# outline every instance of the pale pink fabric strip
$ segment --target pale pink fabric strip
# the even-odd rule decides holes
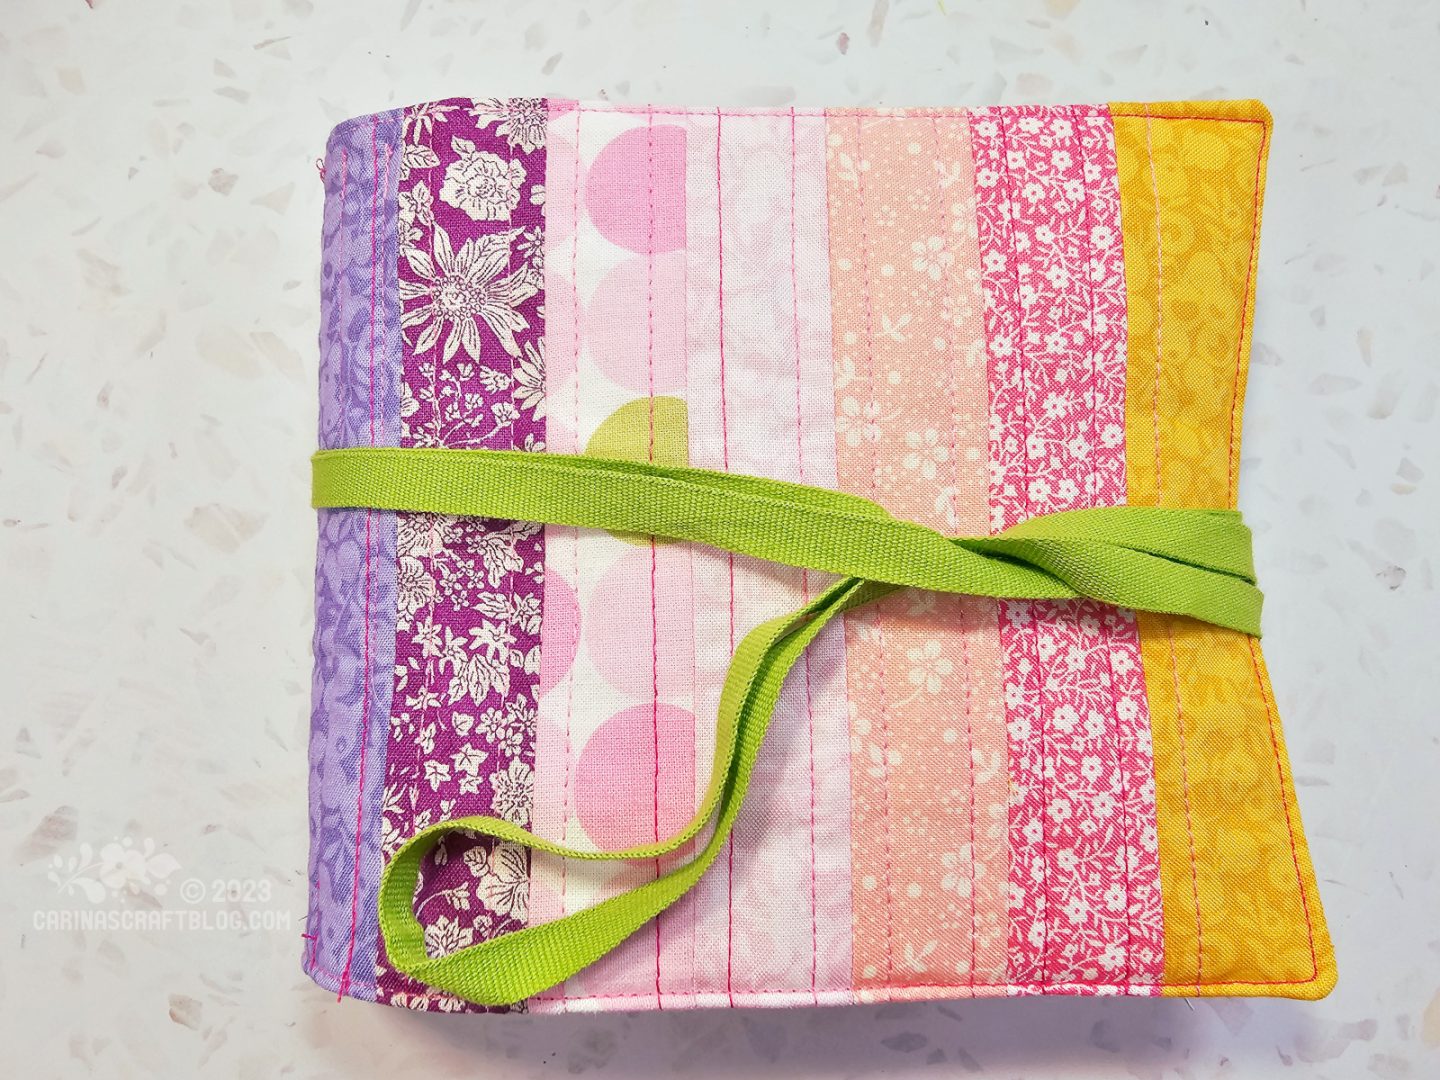
[[[579,195],[578,110],[559,111],[553,101],[547,127],[545,282],[547,291],[546,362],[546,441],[549,451],[577,453],[578,387],[575,375],[579,357],[578,310],[573,279],[578,260],[578,237],[575,230]],[[539,835],[565,839],[571,811],[572,720],[575,674],[572,667],[579,644],[579,622],[575,592],[578,569],[578,530],[546,526],[545,597],[541,630],[541,666],[536,738],[535,787],[532,826]],[[563,914],[568,882],[567,866],[562,861],[531,855],[530,925],[545,923]],[[555,617],[563,604],[564,618]]]
[[[911,997],[941,985],[969,995],[1005,978],[1006,776],[996,605],[990,601],[905,592],[847,619],[847,658],[854,742],[852,769],[856,984],[866,998]],[[829,117],[829,180],[839,477],[842,488],[875,499],[897,515],[953,532],[984,531],[986,524],[986,369],[971,154],[964,117],[838,114]]]
[[[688,264],[691,460],[695,465],[832,487],[835,483],[827,250],[824,212],[824,123],[816,117],[688,117],[690,246]],[[744,994],[790,992],[818,997],[850,986],[849,755],[842,642],[838,626],[817,638],[785,685],[729,848],[694,892],[696,991]],[[830,581],[791,569],[699,549],[695,550],[697,691],[705,736],[713,737],[713,716],[734,645],[759,622],[797,607]],[[703,761],[714,744],[707,739],[696,755]]]
[[[1124,502],[1125,294],[1112,128],[1104,109],[1022,107],[978,110],[972,116],[989,358],[993,527],[999,528],[1041,513]],[[1011,789],[1010,964],[1015,992],[1046,992],[1076,985],[1098,992],[1144,992],[1160,975],[1161,947],[1149,724],[1133,615],[1100,604],[1002,604]]]
[[[554,298],[549,327],[550,446],[582,452],[596,429],[635,393],[678,396],[688,408],[690,463],[829,486],[835,483],[823,119],[773,115],[740,118],[568,112],[552,115],[546,276]],[[544,636],[536,820],[542,834],[616,847],[623,822],[662,821],[661,835],[694,809],[711,759],[719,694],[736,642],[760,620],[796,607],[828,581],[690,545],[628,545],[605,534],[552,528]],[[737,841],[693,892],[603,960],[530,1004],[539,1011],[586,1009],[609,1000],[677,1008],[716,997],[850,999],[849,729],[839,628],[816,641],[786,687],[736,832]],[[654,866],[586,866],[537,855],[533,863],[532,924],[572,911],[654,876]],[[639,206],[637,221],[607,201],[625,189]],[[609,786],[586,780],[603,769]]]

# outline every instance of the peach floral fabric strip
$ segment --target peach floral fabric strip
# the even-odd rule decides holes
[[[973,113],[979,220],[990,358],[993,527],[1002,528],[1040,513],[1125,502],[1125,290],[1113,133],[1107,109],[1021,107]],[[1134,992],[1158,981],[1163,966],[1149,722],[1134,615],[1089,602],[1001,604],[1001,635],[1005,657],[1011,791],[1010,964],[1015,992]]]
[[[979,993],[1005,978],[1006,772],[996,607],[993,602],[906,592],[845,618],[847,671],[852,717],[854,976],[862,999],[925,997],[938,985]],[[950,531],[984,531],[986,510],[986,370],[971,153],[964,116],[879,116],[857,112],[829,114],[828,163],[839,487],[872,498],[897,515]]]

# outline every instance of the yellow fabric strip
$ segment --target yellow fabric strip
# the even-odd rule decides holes
[[[1153,732],[1165,945],[1165,995],[1277,995],[1311,999],[1324,996],[1335,985],[1335,963],[1301,826],[1278,717],[1258,644],[1243,635],[1176,616],[1140,614],[1139,627]],[[1244,102],[1112,104],[1121,195],[1128,302],[1127,477],[1131,505],[1235,506],[1243,399],[1250,346],[1261,205],[1272,119],[1262,104]]]

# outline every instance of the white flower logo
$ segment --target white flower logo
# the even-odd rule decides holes
[[[181,866],[170,854],[158,850],[154,840],[148,838],[138,844],[127,837],[115,840],[96,851],[88,844],[81,844],[77,855],[67,859],[60,855],[54,856],[47,876],[64,894],[81,893],[92,903],[100,903],[110,896],[122,897],[143,895],[157,897],[166,893],[166,880]]]

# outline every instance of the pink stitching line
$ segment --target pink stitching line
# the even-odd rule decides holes
[[[647,361],[649,434],[648,459],[654,463],[656,441],[655,420],[654,337],[653,332],[655,231],[653,115],[647,114],[647,202],[648,224],[647,247]],[[652,726],[654,763],[653,786],[653,816],[655,841],[659,842],[660,760],[658,712],[659,702],[657,586],[657,556],[656,539],[650,537],[650,573],[652,649]],[[654,917],[655,951],[655,989],[657,1008],[661,1008],[661,927],[663,911]],[[661,861],[658,856],[655,860],[656,880],[661,876]]]
[[[1090,983],[1077,982],[1057,984],[980,982],[977,987],[1023,993],[1041,990],[1047,985],[1052,991],[1057,987],[1079,987],[1101,990],[1112,989],[1135,996],[1160,996],[1149,994],[1134,994],[1137,989],[1188,987],[1197,986],[1202,989],[1237,986],[1250,987],[1284,986],[1289,987],[1306,986],[1318,980],[1318,969],[1316,975],[1304,980],[1235,980],[1201,983],[1166,983],[1148,984]],[[563,999],[555,996],[535,996],[527,1000],[535,1002],[575,1001],[641,998],[654,1001],[654,992],[641,992],[569,996]],[[757,994],[789,994],[804,1002],[811,995],[799,987],[771,987],[740,991],[735,995],[743,999]],[[964,983],[918,984],[886,985],[886,989],[904,992],[920,990],[937,991],[966,988]],[[718,996],[721,992],[706,991],[693,994],[670,993],[666,995],[683,1001]],[[443,992],[421,991],[410,995],[425,1000],[451,999],[455,996]],[[334,979],[339,977],[335,972],[317,964],[306,968],[312,976],[317,973]],[[378,989],[377,983],[352,980],[349,986],[362,989]],[[845,987],[837,989],[857,994],[864,993],[867,988]],[[936,1000],[950,998],[954,995],[936,994]]]
[[[1310,955],[1312,963],[1312,972],[1309,982],[1319,978],[1318,958],[1315,945],[1313,924],[1303,874],[1300,867],[1298,847],[1290,813],[1285,778],[1274,713],[1261,671],[1259,653],[1255,638],[1247,636],[1246,640],[1250,651],[1257,686],[1266,710],[1267,721],[1277,772],[1279,791],[1287,827],[1287,831],[1302,909],[1306,923]]]
[[[1126,942],[1125,979],[1127,983],[1133,982],[1134,918],[1134,896],[1129,829],[1133,826],[1135,816],[1129,804],[1129,784],[1126,776],[1127,756],[1121,735],[1118,708],[1118,693],[1113,662],[1113,637],[1111,627],[1102,619],[1100,629],[1104,641],[1115,726],[1115,745],[1120,786],[1121,815],[1122,821],[1121,838],[1126,884]]]
[[[1247,265],[1247,274],[1242,303],[1240,332],[1237,336],[1237,346],[1234,383],[1231,398],[1228,453],[1228,499],[1232,506],[1236,503],[1238,482],[1238,464],[1236,459],[1238,444],[1237,426],[1240,400],[1240,382],[1244,361],[1246,315],[1251,309],[1251,292],[1257,260],[1257,245],[1262,195],[1261,176],[1266,154],[1268,131],[1262,123],[1254,182],[1254,202],[1250,249]]]
[[[1010,841],[1012,811],[1007,808],[1005,824],[1005,844],[1004,853],[1006,894],[1015,869],[1016,853]],[[986,364],[987,398],[985,405],[987,421],[993,416],[992,402],[994,390],[990,377],[994,357],[989,352],[990,318],[983,321],[987,352]],[[966,124],[972,168],[979,170],[982,152],[976,138],[977,132],[972,114],[967,114]],[[991,517],[990,527],[992,531],[996,523],[993,519],[999,481],[992,478],[988,484],[985,496],[987,516]],[[1005,912],[1004,945],[1004,971],[1010,971],[1010,937],[1014,924],[1008,905]],[[975,191],[974,215],[978,243],[983,231],[989,239],[994,230],[987,226],[982,229],[982,216],[978,187]],[[994,456],[988,463],[993,467],[1000,459],[1001,448],[994,437],[989,437],[985,445],[986,457]],[[1005,609],[1001,601],[993,601],[998,635],[1006,619]],[[1007,785],[1012,782],[1012,764],[1008,734],[1005,749],[1005,773]],[[978,285],[982,306],[989,298],[985,283],[982,279]],[[1004,682],[1004,656],[1000,659],[1002,690]],[[1002,711],[1002,721],[1009,715],[1010,707],[1007,703]],[[997,320],[1004,314],[1003,306],[997,304]],[[998,225],[1003,227],[1003,219]]]
[[[973,724],[973,670],[968,642],[969,632],[965,618],[970,601],[961,597],[957,607],[962,653],[964,691],[964,711],[969,778],[968,807],[968,833],[971,855],[970,938],[971,949],[970,968],[967,979],[973,997],[979,963],[977,922],[978,884],[977,810],[976,799],[977,778]],[[952,497],[952,516],[955,520],[955,528],[959,531],[958,495],[960,466],[958,451],[959,397],[957,366],[959,359],[958,342],[952,337],[952,356],[950,390],[955,414],[952,418],[950,449],[955,471],[955,488]],[[968,110],[962,120],[961,137],[969,154],[970,120]],[[936,131],[937,160],[939,156],[938,119],[931,118]]]
[[[1023,510],[1025,519],[1031,516],[1028,439],[1029,419],[1029,382],[1027,374],[1024,325],[1027,313],[1020,282],[1020,260],[1015,235],[1018,202],[1010,163],[1009,142],[1003,108],[996,111],[1002,165],[1005,173],[1005,197],[1009,212],[1005,216],[1010,244],[1016,297],[1019,302],[1019,315],[1015,327],[1016,355],[1021,385],[1019,414]],[[1047,748],[1045,733],[1045,698],[1046,678],[1039,657],[1039,604],[1029,604],[1033,619],[1028,626],[1016,627],[1017,635],[1029,642],[1038,684],[1035,708],[1039,736],[1040,786],[1041,792],[1040,829],[1041,833],[1039,857],[1042,876],[1043,910],[1041,914],[1042,940],[1039,955],[1041,987],[1048,981],[1049,929],[1051,910],[1051,881],[1049,871],[1047,818],[1049,814],[1050,795],[1045,775]]]
[[[345,202],[348,174],[348,146],[341,146],[340,210],[338,227],[344,230]],[[344,394],[345,380],[338,377],[335,381],[335,404],[343,418],[344,412]],[[337,280],[337,293],[342,283]]]
[[[313,965],[317,960],[319,933],[321,919],[318,904],[318,899],[315,895],[319,888],[319,883],[312,878],[311,883],[312,887],[308,902],[307,918],[305,923],[307,930],[314,928],[318,933],[302,933],[302,938],[310,941],[309,952],[309,962]]]
[[[438,371],[441,361],[432,348],[429,361],[432,438],[436,446],[444,445],[441,429],[441,409],[442,399],[438,392]],[[429,576],[434,577],[437,554],[436,536],[440,514],[414,515],[428,519],[429,539],[426,570]],[[434,123],[424,125],[418,117],[408,115],[402,123],[402,138],[408,138],[407,132],[414,132],[425,126],[426,146],[431,150],[430,160],[439,161],[433,151],[434,135]],[[421,771],[420,750],[416,743],[411,748],[411,764],[407,771],[400,772],[402,784],[417,779]],[[435,657],[426,656],[424,685],[427,689],[433,681]],[[422,695],[422,727],[428,718],[431,703],[428,692]],[[433,622],[437,597],[432,596],[427,617]],[[382,987],[377,974],[376,988],[395,993],[394,986]],[[412,357],[423,373],[424,365],[418,353]],[[392,970],[387,969],[398,981],[411,982]],[[424,168],[428,177],[438,165],[429,165]],[[377,970],[381,963],[377,957]]]
[[[1114,627],[1105,627],[1107,643],[1107,667],[1110,678],[1117,722],[1116,741],[1120,779],[1123,829],[1122,836],[1127,895],[1126,922],[1127,937],[1125,979],[1127,983],[1135,984],[1134,957],[1134,942],[1137,924],[1140,920],[1140,905],[1135,896],[1134,846],[1131,835],[1142,823],[1144,816],[1133,803],[1128,767],[1139,764],[1141,757],[1139,745],[1133,731],[1122,734],[1119,724],[1117,683],[1113,661]],[[1096,109],[1091,115],[1091,123],[1100,129],[1102,139],[1107,145],[1108,161],[1114,162],[1114,120],[1106,109]],[[1123,465],[1128,450],[1122,446],[1120,478],[1123,493],[1128,501],[1128,478]],[[1122,359],[1120,372],[1122,405],[1128,388],[1125,381],[1126,360]],[[1138,629],[1133,629],[1136,660],[1140,663]],[[1092,427],[1092,445],[1099,445]],[[1123,257],[1120,264],[1123,296]],[[1148,770],[1153,774],[1153,756]],[[1119,189],[1115,193],[1118,208]],[[1150,985],[1146,980],[1138,985]],[[1126,305],[1126,319],[1130,318]]]
[[[754,107],[745,109],[661,107],[618,103],[606,104],[589,102],[576,104],[577,111],[601,114],[627,113],[695,117],[723,116],[741,119],[770,119],[787,117],[791,110],[787,107]],[[822,118],[846,117],[913,118],[931,117],[945,119],[965,118],[970,109],[966,107],[863,107],[795,108],[795,116]],[[1253,123],[1263,123],[1259,120],[1238,117],[1164,116],[1157,114],[1157,118],[1184,120],[1211,120]],[[990,106],[994,110],[1015,111],[1018,106]],[[1133,113],[1117,113],[1116,115],[1139,116]]]
[[[977,896],[978,869],[976,787],[978,782],[976,768],[973,723],[973,668],[968,642],[969,630],[964,621],[969,602],[963,597],[959,607],[962,659],[964,672],[966,737],[970,776],[969,807],[969,835],[972,857],[971,909],[971,967],[968,980],[973,997],[978,971]],[[952,509],[959,531],[958,488],[960,465],[956,440],[958,436],[958,415],[954,421],[955,429],[952,433],[952,458],[955,462],[956,478],[955,504]],[[964,112],[960,134],[967,154],[974,155],[971,146],[970,113]],[[953,365],[959,361],[959,348],[954,348],[953,352],[951,389],[958,409],[958,379]]]
[[[722,116],[743,119],[766,119],[783,118],[793,111],[796,116],[823,118],[834,116],[883,116],[906,117],[933,116],[946,117],[964,115],[964,109],[895,108],[891,109],[857,108],[801,108],[791,109],[787,107],[733,109],[717,108],[649,107],[642,105],[580,103],[576,106],[578,111],[604,114],[621,113],[638,114],[649,112],[655,115],[693,116],[700,117]]]
[[[1091,191],[1086,169],[1085,144],[1080,132],[1100,116],[1074,107],[1072,111],[1072,127],[1077,161],[1080,165],[1084,215],[1085,262],[1089,304],[1086,341],[1091,367],[1091,437],[1089,443],[1090,473],[1090,505],[1098,507],[1101,483],[1098,465],[1098,416],[1100,397],[1098,349],[1095,340],[1095,298],[1097,286],[1094,248],[1092,237],[1093,224]],[[1126,894],[1125,929],[1126,936],[1124,982],[1133,983],[1134,932],[1133,927],[1134,894],[1129,830],[1134,820],[1128,797],[1127,758],[1122,738],[1118,694],[1113,661],[1114,635],[1109,621],[1102,617],[1097,627],[1103,644],[1109,681],[1117,774],[1120,786],[1120,833]]]
[[[1090,462],[1090,502],[1092,508],[1098,505],[1100,481],[1096,450],[1098,439],[1099,371],[1095,330],[1095,290],[1094,250],[1091,235],[1093,226],[1091,192],[1087,177],[1084,142],[1080,132],[1085,120],[1079,109],[1071,109],[1072,136],[1075,146],[1076,159],[1080,166],[1082,201],[1084,223],[1082,233],[1086,255],[1084,261],[1088,303],[1086,333],[1086,349],[1090,364],[1091,416],[1089,452]]]
[[[886,924],[887,986],[894,977],[893,910],[894,905],[892,827],[890,801],[888,706],[886,700],[886,676],[885,641],[882,617],[878,607],[873,618],[876,637],[881,710],[882,790],[884,797],[884,823],[886,874]],[[878,408],[874,368],[873,301],[869,272],[870,239],[865,209],[864,162],[862,117],[856,116],[856,153],[857,205],[862,237],[862,280],[864,285],[867,349],[867,378],[871,406]],[[874,446],[871,476],[872,499],[879,501],[878,480],[880,465],[878,441]]]
[[[1177,121],[1229,122],[1265,125],[1265,121],[1256,118],[1215,116],[1211,115],[1182,115],[1155,113],[1144,107],[1143,112],[1113,112],[1112,115],[1122,117]]]
[[[854,628],[858,625],[858,614],[846,612],[841,619],[844,638],[841,646],[846,662],[845,678],[841,680],[846,706],[847,739],[853,737],[849,729],[849,718],[855,714],[856,705],[852,684],[854,669],[850,667],[850,652]],[[827,252],[827,266],[833,268],[835,264],[834,239],[834,226],[839,210],[834,188],[830,181],[832,153],[827,145],[826,156],[826,177],[825,192],[827,223],[825,236]],[[856,981],[853,952],[855,933],[855,918],[852,910],[850,933],[852,948],[851,980]],[[850,868],[852,876],[851,888],[853,893],[853,857],[856,849],[853,828],[850,837],[852,864]],[[827,138],[832,128],[828,111],[822,114]],[[853,781],[853,753],[846,765]],[[833,325],[830,351],[834,350]]]
[[[979,167],[980,157],[976,142],[973,114],[967,110],[965,115],[966,135],[973,169]],[[1011,874],[1014,870],[1015,852],[1011,849],[1009,812],[1007,810],[1004,857],[1007,893]],[[1006,922],[1002,971],[1008,972],[1011,964],[1009,936],[1013,922],[1007,907],[1005,914]],[[1000,626],[1006,621],[1005,607],[1003,601],[992,601],[996,620],[995,624],[998,635]],[[1005,751],[1006,756],[1005,771],[1007,785],[1010,781],[1011,768],[1009,740],[1007,736]],[[978,243],[981,218],[977,191],[974,212]],[[994,500],[992,493],[987,490],[986,497],[987,517],[992,509],[991,504]],[[1007,215],[999,223],[999,232],[1003,233],[1009,227]],[[985,298],[985,288],[983,281],[976,286],[983,304]],[[999,452],[993,443],[986,446],[986,452]],[[997,310],[997,318],[1004,315],[1004,308],[1002,304]],[[987,319],[982,332],[988,336],[989,328]],[[1002,711],[1002,723],[1009,709],[1007,705]],[[986,407],[988,418],[990,402],[987,398]],[[987,386],[987,396],[992,393],[992,388]],[[1003,162],[1003,140],[1001,146],[1001,157]],[[1018,324],[1015,329],[1017,340],[1019,329]],[[1003,656],[1000,663],[1003,668]]]
[[[1036,707],[1037,726],[1039,737],[1039,783],[1041,795],[1040,832],[1040,861],[1044,901],[1041,921],[1042,937],[1039,962],[1042,987],[1050,984],[1052,975],[1050,959],[1050,923],[1055,893],[1051,869],[1052,853],[1048,830],[1052,793],[1046,766],[1052,751],[1047,736],[1045,695],[1050,680],[1040,660],[1038,646],[1044,618],[1062,622],[1064,618],[1057,605],[1031,604],[1032,620],[1029,626],[1019,628],[1030,644],[1038,681]],[[1017,326],[1017,353],[1021,385],[1020,404],[1022,483],[1024,518],[1034,516],[1029,487],[1032,479],[1028,439],[1033,432],[1029,394],[1031,387],[1025,347],[1025,325],[1032,312],[1025,302],[1020,277],[1021,260],[1017,246],[1015,224],[1020,214],[1020,204],[1010,163],[1008,133],[1002,117],[1000,126],[1007,181],[1007,195],[1011,210],[1011,240],[1016,293],[1020,310],[1020,320]],[[1019,153],[1024,168],[1023,148]]]
[[[1162,213],[1153,147],[1151,119],[1147,112],[1145,119],[1146,148],[1155,206],[1156,265],[1157,283],[1154,390],[1152,398],[1152,419],[1154,438],[1154,458],[1157,507],[1163,503],[1163,476],[1161,464],[1161,448],[1159,410],[1159,397],[1161,389],[1161,368],[1163,353],[1163,258]]]
[[[687,619],[692,631],[691,657],[690,704],[692,713],[696,712],[695,687],[699,684],[696,640],[694,636],[695,620],[694,588],[695,544],[685,543],[690,586],[687,591],[688,608]],[[687,900],[690,916],[689,964],[691,993],[699,992],[695,960],[699,920],[697,898],[693,893]],[[685,377],[684,384],[684,398],[688,412],[691,371],[690,335],[688,329],[682,336]],[[687,310],[687,323],[690,296],[688,272],[690,257],[690,240],[687,226],[685,255],[682,272],[682,297]],[[695,802],[697,781],[692,772],[691,799]],[[687,147],[690,139],[690,125],[687,119],[685,129]],[[687,159],[687,181],[686,208],[688,213],[688,177],[689,163]]]
[[[343,231],[348,172],[348,147],[342,144],[339,192],[339,209],[337,217],[337,229]],[[335,407],[343,425],[344,407],[344,379],[338,377],[335,381]],[[318,880],[311,878],[312,894],[310,900],[313,921],[317,928],[321,920],[318,903],[313,893],[320,888]],[[308,935],[311,942],[310,951],[312,965],[317,955],[319,934]],[[338,291],[341,286],[341,280],[337,280],[337,292],[336,301],[339,301]],[[321,767],[323,771],[328,762],[322,757]],[[325,177],[322,170],[322,182]]]
[[[795,109],[790,109],[790,267],[792,283],[792,321],[795,355],[796,388],[795,392],[797,465],[800,483],[806,482],[802,396],[802,364],[798,293],[796,185],[797,181],[797,138]],[[808,736],[809,776],[809,794],[810,890],[812,943],[811,994],[818,1005],[818,898],[816,830],[815,730],[810,649],[803,653],[803,669]],[[808,570],[802,570],[802,598],[807,605],[810,600]]]
[[[1167,619],[1166,632],[1172,671],[1173,687],[1176,699],[1175,714],[1177,727],[1187,828],[1187,838],[1191,865],[1192,895],[1195,907],[1195,920],[1197,937],[1196,958],[1196,988],[1200,987],[1203,976],[1203,934],[1201,910],[1198,889],[1198,869],[1189,782],[1186,744],[1178,669],[1172,627]]]
[[[1036,705],[1039,735],[1039,780],[1041,792],[1041,844],[1040,857],[1044,896],[1040,958],[1040,981],[1043,988],[1051,982],[1050,950],[1051,946],[1050,925],[1054,907],[1054,882],[1050,873],[1051,849],[1048,826],[1052,795],[1046,763],[1052,751],[1047,736],[1046,715],[1054,709],[1046,709],[1046,691],[1051,681],[1040,661],[1038,644],[1041,634],[1041,615],[1047,613],[1046,606],[1034,604],[1032,624],[1023,630],[1030,644],[1038,681]],[[1026,519],[1034,515],[1030,496],[1031,468],[1028,438],[1033,433],[1029,394],[1031,386],[1026,361],[1024,325],[1030,313],[1025,304],[1019,282],[1021,261],[1016,244],[1014,220],[1018,214],[1019,200],[1015,198],[1013,174],[1009,170],[1008,148],[1006,154],[1007,179],[1011,197],[1012,225],[1010,236],[1014,258],[1017,296],[1021,297],[1021,319],[1017,335],[1019,366],[1022,386],[1021,403],[1023,499]],[[1009,143],[1002,124],[1002,137]],[[1051,605],[1048,614],[1058,614]]]
[[[370,440],[372,447],[376,442],[376,407],[375,368],[376,360],[374,344],[376,310],[379,304],[372,299],[371,351],[370,358]],[[377,208],[380,177],[376,178],[375,193],[372,203],[372,294],[378,294],[376,283],[376,275],[378,267],[378,250],[376,246],[376,226],[378,214]],[[388,142],[385,147],[383,175],[388,194],[390,164],[392,155],[392,147]],[[379,318],[383,321],[384,315],[379,313]]]
[[[1016,326],[1016,354],[1021,383],[1020,404],[1022,498],[1025,519],[1033,514],[1030,499],[1030,468],[1028,447],[1029,411],[1029,385],[1025,361],[1026,357],[1024,323],[1028,314],[1020,279],[1020,261],[1015,233],[1019,202],[1010,161],[1010,146],[1003,111],[997,110],[997,125],[1001,148],[1001,159],[1005,173],[1005,196],[1009,212],[1006,216],[1011,250],[1015,294],[1018,302],[1019,319]]]
[[[721,173],[722,128],[721,113],[716,109],[716,122],[717,260],[718,342],[720,377],[720,404],[722,439],[722,460],[724,471],[729,472],[727,391],[724,334],[725,322],[724,299],[723,187]],[[727,869],[727,933],[726,992],[732,1005],[734,1001],[733,980],[733,884],[735,833],[733,827],[728,836]],[[732,654],[735,646],[736,612],[735,571],[734,553],[727,553],[729,576],[729,644]]]
[[[1171,621],[1167,619],[1165,623],[1175,702],[1175,711],[1190,864],[1197,939],[1195,985],[1198,991],[1203,979],[1203,924],[1198,888],[1198,869],[1190,791],[1180,683]],[[1159,425],[1159,399],[1163,350],[1160,321],[1163,310],[1163,258],[1162,215],[1152,137],[1152,123],[1147,109],[1145,114],[1146,130],[1146,149],[1156,210],[1157,288],[1157,315],[1155,385],[1152,413],[1154,437],[1156,476],[1156,505],[1162,505],[1163,497]]]
[[[977,870],[978,853],[976,842],[976,774],[973,723],[973,691],[971,659],[968,644],[969,631],[965,621],[966,605],[962,597],[957,605],[958,631],[961,639],[964,693],[964,712],[967,753],[969,764],[970,783],[968,803],[968,832],[971,857],[970,966],[968,982],[973,991],[977,981],[976,974],[978,963],[977,898],[978,875]]]
[[[1312,966],[1311,983],[1319,978],[1318,956],[1315,948],[1314,926],[1300,863],[1296,836],[1291,817],[1274,711],[1261,670],[1259,651],[1254,638],[1246,637],[1257,687],[1266,710],[1267,721],[1277,773],[1277,779],[1302,909],[1306,923],[1308,944]],[[1244,353],[1244,321],[1251,306],[1251,288],[1257,260],[1256,253],[1262,197],[1261,178],[1268,142],[1268,127],[1263,121],[1250,120],[1261,125],[1261,140],[1257,155],[1252,216],[1251,244],[1241,317],[1242,322],[1237,349],[1236,375],[1232,393],[1231,425],[1230,502],[1234,504],[1238,473],[1234,457],[1236,438],[1235,426],[1240,396],[1240,382]]]
[[[580,238],[580,198],[581,112],[576,109],[574,161],[572,184],[572,232],[571,285],[573,307],[571,320],[574,376],[572,394],[574,450],[579,451],[580,413],[579,409],[580,359],[580,323],[578,269],[578,253]],[[570,780],[573,762],[572,727],[580,633],[580,562],[579,557],[580,529],[574,528],[571,547],[573,580],[576,600],[576,618],[572,621],[571,662],[568,673],[565,730],[565,759],[562,780],[562,839],[568,840]],[[568,858],[561,861],[561,914],[568,914]],[[560,984],[560,1001],[567,997],[568,980]]]
[[[372,527],[373,511],[366,509],[364,616],[362,647],[362,710],[359,734],[360,751],[357,775],[357,807],[353,862],[352,913],[346,959],[337,996],[343,997],[348,987],[357,934],[362,832],[371,689],[370,654],[370,626],[372,610]],[[371,267],[372,271],[369,333],[370,349],[370,444],[375,445],[375,396],[374,387],[378,283],[377,224],[380,178],[378,144],[378,116],[372,119],[372,173],[374,177],[372,197],[371,230]],[[389,160],[387,155],[387,186]]]
[[[977,895],[976,800],[975,796],[976,776],[972,719],[972,675],[965,618],[966,598],[960,597],[955,601],[962,656],[967,763],[969,780],[968,795],[968,835],[971,864],[970,915],[969,922],[970,956],[968,983],[973,991],[978,960]],[[957,335],[952,324],[950,335],[950,351],[947,387],[950,409],[949,440],[948,450],[953,468],[953,481],[951,493],[951,515],[957,535],[960,531],[958,499],[961,469],[958,452],[959,398],[957,366],[959,362]],[[952,230],[941,180],[943,169],[939,119],[930,117],[934,155],[935,191],[942,244],[948,244],[948,236]]]
[[[432,440],[435,446],[443,445],[440,425],[442,399],[438,392],[438,376],[439,360],[431,347],[429,360]],[[425,661],[425,680],[421,708],[421,727],[427,724],[431,704],[431,696],[428,690],[433,681],[435,668],[435,657],[427,654]],[[434,580],[437,555],[436,539],[439,514],[428,514],[429,532],[427,548],[427,575]],[[408,772],[410,780],[417,780],[421,771],[419,743],[411,745],[411,764]],[[426,146],[430,150],[429,161],[439,161],[433,151],[434,127],[433,121],[426,130]],[[433,626],[437,599],[433,593],[429,604],[428,619]],[[417,131],[421,125],[417,119],[410,131]],[[436,166],[426,166],[427,177]],[[414,357],[418,367],[421,363],[418,352]],[[387,987],[387,992],[394,992],[394,987]],[[381,986],[377,975],[377,989]]]

